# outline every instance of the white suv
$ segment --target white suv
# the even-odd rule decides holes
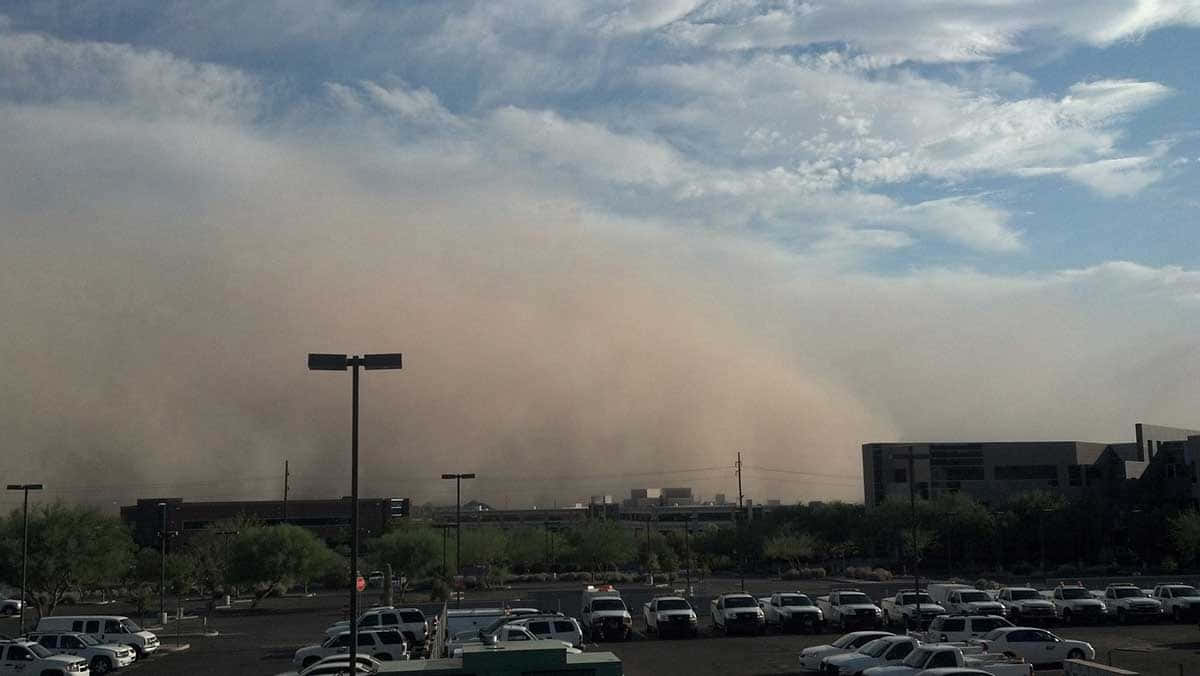
[[[526,627],[530,633],[541,639],[559,640],[576,648],[581,648],[583,643],[583,635],[580,625],[574,618],[558,614],[553,615],[541,615],[523,616],[511,621],[510,624]]]
[[[48,673],[53,674],[68,674],[77,675],[90,673],[87,659],[68,655],[55,655],[38,643],[22,639],[13,639],[9,640],[0,640],[0,676],[18,676]]]
[[[136,657],[132,647],[116,644],[104,644],[87,634],[72,632],[60,632],[38,633],[34,632],[26,637],[31,641],[35,641],[53,653],[78,656],[88,660],[92,674],[104,674],[115,669],[123,668],[133,663]]]
[[[420,609],[413,608],[376,607],[363,612],[359,617],[359,630],[365,630],[391,628],[398,629],[409,643],[416,645],[424,644],[429,634],[429,623]],[[343,620],[332,625],[325,632],[327,636],[334,636],[349,629],[349,620]]]
[[[371,656],[380,661],[408,660],[407,646],[403,637],[397,629],[389,629],[360,631],[358,634],[357,653]],[[292,663],[302,669],[308,667],[325,657],[348,653],[351,632],[346,631],[328,639],[321,644],[302,647],[295,652]]]

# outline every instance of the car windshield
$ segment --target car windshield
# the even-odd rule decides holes
[[[36,643],[32,643],[27,646],[30,651],[40,658],[45,658],[49,657],[53,654],[43,646]]]
[[[911,593],[909,594],[903,594],[901,601],[902,605],[929,604],[933,604],[932,598],[927,594],[919,594]]]
[[[1013,589],[1009,591],[1011,599],[1016,600],[1023,600],[1038,599],[1042,597],[1035,589]]]
[[[133,633],[143,631],[140,627],[130,619],[125,619],[121,621],[121,625],[127,632]]]
[[[812,602],[808,597],[800,595],[789,595],[780,597],[781,606],[811,606]]]
[[[421,613],[409,611],[410,612],[401,612],[399,616],[402,623],[420,623],[424,622],[424,617]]]
[[[592,602],[592,611],[622,611],[626,609],[622,600],[615,598],[608,598],[606,599],[597,599]]]
[[[1120,598],[1139,597],[1143,596],[1142,592],[1139,589],[1131,587],[1127,588],[1121,587],[1123,588],[1115,588],[1112,590],[1115,598]]]
[[[98,640],[87,634],[79,634],[75,637],[87,645],[98,645],[100,644]]]
[[[902,663],[904,666],[919,667],[923,666],[932,652],[931,650],[916,647]]]
[[[1174,596],[1180,597],[1185,596],[1196,596],[1200,595],[1195,588],[1188,586],[1171,586],[1169,588]]]
[[[1068,600],[1075,600],[1092,598],[1087,590],[1079,588],[1063,588],[1061,591],[1061,598]]]
[[[660,600],[657,605],[658,610],[686,610],[690,609],[690,605],[685,600],[679,599],[668,599],[666,600]]]
[[[725,600],[725,608],[744,608],[757,607],[757,604],[753,598],[747,597],[736,596],[734,597],[727,597]]]
[[[839,598],[839,602],[842,604],[866,604],[870,603],[870,599],[865,594],[859,593],[842,593]]]
[[[984,602],[992,600],[986,593],[979,591],[973,591],[971,592],[966,592],[960,593],[960,600],[964,602]]]
[[[835,641],[832,646],[836,648],[848,648],[852,646],[859,637],[857,634],[846,634]]]
[[[877,657],[881,655],[887,650],[889,643],[883,639],[878,639],[871,641],[859,648],[858,652],[873,657]]]
[[[998,639],[1006,633],[1000,629],[995,629],[983,635],[982,639],[986,640],[993,641]]]

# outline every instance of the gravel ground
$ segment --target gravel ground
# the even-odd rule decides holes
[[[177,641],[191,645],[185,652],[159,654],[126,670],[132,676],[152,676],[173,674],[272,675],[290,670],[290,657],[299,646],[318,641],[329,624],[343,618],[344,600],[338,595],[268,599],[260,609],[219,610],[211,617],[210,626],[220,631],[219,637],[183,636]],[[700,639],[648,639],[640,632],[633,642],[589,645],[587,650],[610,650],[622,658],[628,676],[797,674],[797,655],[803,647],[830,642],[836,635],[771,634],[760,637],[713,637],[708,629],[707,597],[740,587],[738,580],[706,581],[697,591],[703,633]],[[1153,676],[1200,675],[1200,631],[1195,624],[1163,624],[1136,626],[1061,627],[1053,630],[1064,637],[1089,641],[1096,647],[1099,661],[1107,662],[1110,654],[1115,665]],[[505,600],[514,605],[533,605],[574,614],[578,611],[578,584],[548,588],[511,590],[472,595],[464,605],[496,605]],[[626,586],[622,591],[630,605],[640,611],[640,603],[657,590]],[[60,609],[61,613],[120,613],[129,611],[111,606]],[[758,595],[780,586],[778,582],[747,580],[747,590]],[[0,634],[14,634],[17,621],[0,618]],[[170,627],[159,635],[167,647],[177,642]],[[805,591],[821,593],[835,582],[820,585],[804,584]],[[860,587],[877,597],[889,589]],[[187,630],[198,629],[198,622],[185,622]],[[416,603],[432,612],[435,605]],[[642,630],[640,617],[634,627]],[[1060,672],[1044,671],[1045,676]]]

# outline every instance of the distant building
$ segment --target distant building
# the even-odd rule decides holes
[[[1077,441],[868,443],[862,446],[865,503],[870,507],[890,498],[908,499],[911,490],[920,498],[933,498],[946,493],[965,492],[985,503],[996,504],[1015,493],[1039,489],[1052,491],[1070,497],[1080,497],[1092,489],[1115,495],[1123,491],[1124,481],[1141,477],[1161,450],[1179,454],[1199,431],[1135,424],[1135,442],[1099,443]],[[907,456],[911,454],[918,456],[912,463],[912,477]]]
[[[612,495],[593,495],[590,499],[590,504],[597,505],[603,505],[614,504],[614,499]]]
[[[727,504],[726,494],[722,493],[717,493],[714,497],[713,503],[716,505],[723,505]]]

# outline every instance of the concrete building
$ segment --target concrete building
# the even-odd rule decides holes
[[[1177,452],[1200,432],[1137,423],[1135,427],[1135,442],[1101,443],[1074,441],[869,443],[862,446],[865,503],[870,507],[890,498],[908,499],[910,488],[921,498],[933,498],[945,493],[962,491],[988,504],[998,504],[1012,494],[1038,489],[1057,492],[1069,497],[1078,497],[1093,489],[1103,489],[1107,493],[1121,491],[1126,480],[1140,478],[1161,448]],[[919,457],[911,463],[913,476],[909,476],[909,453]]]

